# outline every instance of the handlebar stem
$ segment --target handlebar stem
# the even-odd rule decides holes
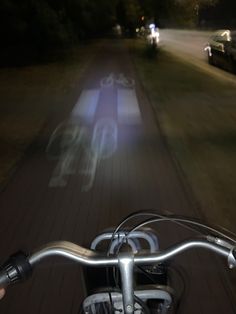
[[[133,253],[120,253],[118,256],[118,262],[121,275],[122,288],[123,302],[124,313],[126,314],[130,314],[134,313],[134,296],[133,279],[133,275],[134,257]]]

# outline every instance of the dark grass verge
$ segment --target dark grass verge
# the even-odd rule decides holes
[[[140,77],[151,100],[159,122],[169,147],[187,179],[202,209],[203,214],[209,221],[217,223],[236,231],[235,225],[236,217],[235,209],[236,199],[235,189],[236,185],[236,108],[235,104],[236,94],[234,86],[227,83],[217,81],[191,66],[176,59],[167,53],[160,50],[154,57],[147,55],[144,43],[136,41],[131,50],[135,58],[136,67]]]

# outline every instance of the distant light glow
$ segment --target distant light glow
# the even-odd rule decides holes
[[[158,43],[160,42],[160,38],[158,37],[160,37],[159,30],[155,25],[154,23],[153,23],[149,25],[149,28],[151,32],[147,37],[148,41],[151,43],[159,44]]]

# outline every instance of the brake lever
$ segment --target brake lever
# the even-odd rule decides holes
[[[228,265],[230,269],[234,269],[232,268],[236,267],[236,246],[220,238],[213,236],[209,236],[211,235],[207,236],[207,240],[221,246],[226,248],[230,250],[230,252],[228,256]]]
[[[236,267],[236,247],[235,247],[233,248],[232,248],[228,257],[228,264],[230,269],[234,269],[232,268]]]
[[[229,249],[230,250],[231,250],[236,246],[234,245],[233,245],[227,241],[220,238],[214,236],[208,235],[207,238],[208,241],[211,242],[212,242],[216,244]]]

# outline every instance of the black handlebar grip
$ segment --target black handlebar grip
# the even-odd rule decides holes
[[[5,287],[11,284],[26,280],[28,278],[29,278],[32,273],[32,267],[28,260],[28,258],[26,254],[20,251],[10,256],[10,258],[1,266],[0,271],[0,287]]]

